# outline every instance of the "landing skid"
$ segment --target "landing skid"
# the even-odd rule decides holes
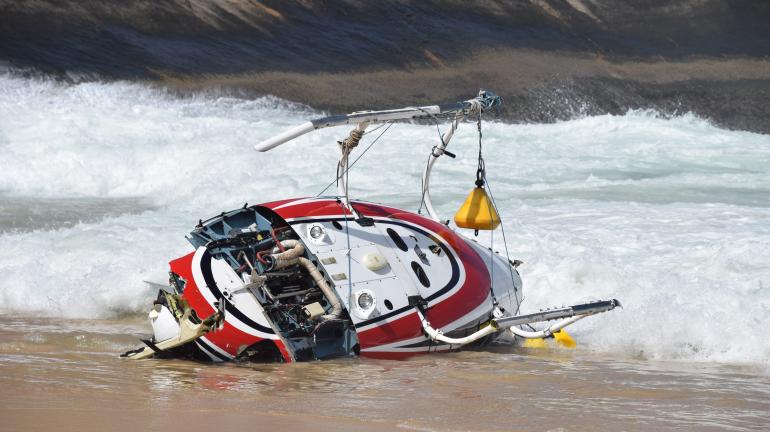
[[[432,340],[452,345],[467,345],[506,328],[515,335],[527,339],[543,338],[548,337],[583,318],[596,314],[609,311],[622,305],[617,299],[592,302],[541,311],[534,313],[509,317],[493,318],[488,324],[476,332],[463,338],[451,338],[444,335],[442,331],[432,327],[418,307],[417,312],[422,324],[424,332]],[[554,320],[563,319],[541,331],[526,331],[516,327],[518,326]]]
[[[580,316],[586,316],[609,311],[617,307],[622,307],[621,303],[616,299],[600,301],[586,303],[570,306],[543,310],[535,313],[499,318],[493,321],[500,327],[507,327],[516,326],[558,319]]]

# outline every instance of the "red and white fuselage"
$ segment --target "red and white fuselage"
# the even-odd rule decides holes
[[[161,286],[149,316],[154,336],[142,342],[147,346],[123,354],[130,358],[181,356],[216,361],[240,360],[293,362],[353,355],[397,359],[416,354],[486,344],[504,335],[527,339],[549,338],[582,318],[617,308],[617,300],[599,301],[519,315],[523,284],[516,268],[521,261],[511,261],[459,234],[440,219],[431,203],[430,172],[438,157],[455,156],[445,149],[463,119],[475,117],[481,141],[481,114],[500,105],[501,97],[483,89],[475,98],[457,103],[377,111],[365,111],[314,119],[256,145],[257,150],[266,151],[319,128],[343,125],[356,125],[346,138],[338,142],[341,154],[337,169],[337,196],[282,200],[233,210],[200,222],[187,238],[196,250],[170,262],[169,286]],[[431,151],[422,178],[422,201],[430,217],[383,205],[349,199],[347,174],[352,166],[349,157],[371,124],[408,120],[437,120],[438,115],[450,120],[448,127]],[[458,213],[458,225],[474,229],[494,230],[500,223],[493,201],[482,189],[486,178],[480,144],[476,188]],[[560,320],[537,331],[531,324]]]
[[[446,226],[417,214],[377,204],[352,202],[359,215],[374,220],[370,226],[361,226],[337,198],[307,198],[278,201],[253,206],[271,210],[288,224],[334,288],[354,328],[358,346],[350,351],[367,357],[402,358],[413,354],[453,349],[451,345],[431,341],[424,333],[414,301],[420,301],[427,319],[447,335],[466,335],[476,331],[491,319],[495,306],[514,314],[521,299],[521,279],[512,264],[491,251],[460,235]],[[235,359],[245,348],[269,339],[279,350],[284,361],[295,361],[292,345],[267,315],[258,298],[247,290],[238,290],[249,281],[223,260],[212,257],[204,246],[170,263],[171,271],[187,281],[182,295],[201,318],[214,314],[222,297],[228,297],[222,325],[194,342],[201,351],[214,361]],[[371,307],[362,310],[355,298],[362,292],[368,292],[375,301]],[[366,267],[365,259],[381,256],[385,261],[381,268],[374,270]],[[314,233],[323,232],[314,239],[309,233],[315,228]]]

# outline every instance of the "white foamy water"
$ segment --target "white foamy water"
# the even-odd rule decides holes
[[[484,144],[489,180],[502,214],[511,255],[526,262],[520,269],[525,283],[525,311],[598,297],[620,299],[626,308],[580,322],[572,332],[584,348],[661,359],[680,359],[770,365],[770,343],[765,335],[770,320],[770,136],[723,130],[691,115],[667,119],[650,112],[632,112],[622,116],[601,116],[548,125],[484,124]],[[322,130],[268,153],[256,153],[252,145],[316,114],[303,107],[272,98],[245,100],[207,95],[182,99],[142,85],[125,83],[64,85],[0,74],[0,311],[73,317],[109,317],[144,310],[154,293],[142,280],[164,280],[168,261],[190,250],[183,236],[202,218],[243,205],[287,197],[314,195],[333,179],[337,154],[335,140],[347,134],[346,128]],[[351,172],[351,195],[416,210],[419,205],[420,172],[437,135],[434,127],[395,124]],[[432,190],[438,209],[449,218],[473,185],[477,153],[475,124],[463,125],[450,146],[459,159],[443,158],[436,166]],[[494,239],[496,249],[504,250],[499,232]],[[380,131],[364,139],[363,149]]]

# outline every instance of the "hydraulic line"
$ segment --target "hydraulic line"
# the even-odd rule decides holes
[[[418,307],[417,313],[425,333],[432,341],[438,341],[453,345],[465,345],[476,341],[488,335],[506,328],[515,335],[527,339],[548,337],[562,329],[588,316],[608,311],[620,306],[620,302],[614,299],[610,300],[592,302],[542,311],[531,314],[494,318],[484,327],[472,334],[462,338],[452,338],[445,336],[441,330],[433,328]],[[526,331],[517,327],[526,324],[551,320],[562,318],[564,319],[540,331]]]
[[[498,331],[498,327],[494,321],[492,321],[486,326],[472,334],[461,338],[453,338],[445,336],[441,330],[434,329],[427,320],[421,311],[417,308],[417,313],[425,332],[431,340],[442,342],[452,345],[466,345]]]
[[[305,250],[300,241],[291,239],[282,241],[280,244],[286,251],[280,253],[278,246],[273,250],[274,254],[269,255],[272,265],[271,269],[282,269],[297,264],[303,266],[308,272],[311,277],[316,283],[332,306],[332,310],[328,316],[335,318],[340,316],[342,312],[342,306],[334,291],[313,262],[302,256]]]

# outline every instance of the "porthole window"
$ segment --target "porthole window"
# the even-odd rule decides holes
[[[430,287],[430,282],[427,275],[422,267],[419,263],[412,261],[411,266],[415,274],[422,285],[427,288]]]
[[[395,245],[400,249],[405,252],[408,251],[408,247],[404,241],[399,235],[396,231],[391,228],[387,228],[387,232],[390,237]]]
[[[336,221],[332,221],[332,224],[336,229],[341,230],[342,230],[342,226],[339,222],[335,220]]]
[[[384,304],[385,306],[388,310],[392,310],[393,309],[393,305],[388,299],[384,300]]]

